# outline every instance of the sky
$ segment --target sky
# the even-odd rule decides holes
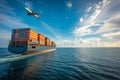
[[[7,47],[11,36],[12,29],[21,28],[28,28],[28,27],[35,31],[44,35],[48,37],[52,40],[56,42],[57,47],[120,47],[120,0],[0,0],[0,47]],[[32,11],[40,13],[40,18],[38,19],[32,16],[28,16],[25,10],[25,6],[31,9]]]

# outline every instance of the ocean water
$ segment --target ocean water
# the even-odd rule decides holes
[[[10,53],[7,49],[3,48],[0,48],[0,80],[120,80],[120,48],[57,48],[56,51],[43,54],[35,55],[17,55]]]

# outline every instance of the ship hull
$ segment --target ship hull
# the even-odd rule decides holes
[[[34,46],[36,47],[31,46],[17,47],[8,46],[8,50],[13,53],[18,54],[30,54],[35,52],[46,51],[48,52],[56,50],[54,46]]]

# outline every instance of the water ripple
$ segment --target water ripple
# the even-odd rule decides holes
[[[14,56],[6,57],[11,60],[10,63],[3,63],[8,65],[0,65],[0,74],[2,78],[0,78],[0,79],[5,80],[120,80],[120,62],[118,61],[119,59],[120,53],[119,55],[120,50],[116,51],[118,49],[113,49],[109,48],[103,49],[81,49],[69,48],[71,49],[65,48],[66,49],[60,48],[55,51],[55,53],[51,53],[47,54],[34,56],[29,58],[27,58],[24,56],[20,56],[14,57],[13,62],[11,58]],[[1,60],[5,60],[0,58],[1,64],[2,62]],[[111,52],[113,53],[105,53],[107,52]],[[116,52],[113,52],[114,50]]]

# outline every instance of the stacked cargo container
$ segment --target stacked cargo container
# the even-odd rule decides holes
[[[29,28],[24,28],[22,29],[14,29],[12,33],[12,37],[10,43],[11,45],[20,47],[28,45],[29,40],[30,42],[30,44],[35,44],[35,41],[38,45],[38,41],[36,40],[38,40],[37,35],[38,37],[38,34]]]
[[[37,39],[38,33],[35,32],[29,28],[24,28],[26,29],[14,29],[12,35],[12,39],[10,40],[17,40],[15,41],[22,40],[33,40],[37,41],[38,37]]]
[[[50,46],[52,46],[52,41],[50,41]]]
[[[51,41],[51,47],[53,45],[53,41]]]
[[[30,30],[28,39],[29,38],[31,40],[39,41],[38,40],[38,33],[35,32],[31,30]]]
[[[48,46],[49,46],[49,40],[46,36],[45,41],[45,45]]]
[[[45,36],[41,34],[38,34],[38,41],[40,46],[45,46]]]
[[[55,46],[56,46],[55,42],[54,41],[52,45]]]
[[[39,34],[35,32],[29,28],[25,28],[21,29],[14,29],[12,33],[12,37],[10,43],[9,41],[9,46],[11,44],[13,46],[19,46],[20,47],[30,45],[46,46],[55,46],[55,43],[48,38],[41,34]]]

